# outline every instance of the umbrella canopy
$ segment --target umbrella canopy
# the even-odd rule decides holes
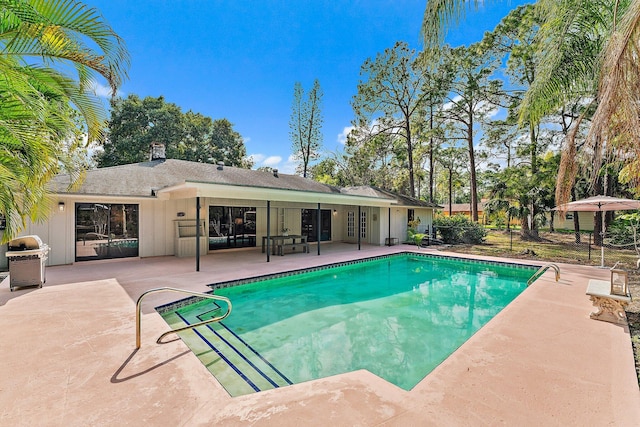
[[[595,196],[561,205],[560,205],[553,209],[563,212],[591,212],[606,211],[629,210],[633,210],[640,209],[640,200],[635,200],[623,198],[618,198],[607,196]]]
[[[633,210],[640,209],[640,201],[631,199],[610,197],[611,196],[595,196],[564,204],[553,209],[562,212],[599,212],[625,210]],[[604,269],[604,246],[602,243],[601,248],[601,263],[600,267]],[[604,231],[604,223],[601,232],[601,234],[604,240],[605,229]]]

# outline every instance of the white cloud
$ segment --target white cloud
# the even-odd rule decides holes
[[[254,161],[254,169],[261,167],[268,167],[279,170],[279,172],[286,174],[295,174],[295,172],[298,162],[292,154],[286,160],[282,157],[277,155],[268,156],[260,153],[255,153],[248,156]]]
[[[254,163],[254,168],[263,167],[277,167],[282,160],[282,157],[277,155],[271,156],[267,156],[263,154],[259,153],[255,153],[248,156]]]
[[[281,172],[287,174],[295,174],[296,170],[297,167],[299,163],[297,159],[296,159],[294,155],[290,155],[287,160],[281,167]]]
[[[103,98],[111,98],[111,88],[108,86],[103,85],[98,82],[94,82],[92,86],[91,85],[91,89],[95,94],[97,96]],[[121,97],[125,94],[118,90],[116,94],[116,95]]]
[[[342,132],[337,136],[337,142],[343,145],[346,144],[347,138],[350,132],[356,128],[353,126],[346,126],[348,127],[344,127]]]
[[[256,165],[261,164],[259,163],[263,162],[266,157],[262,154],[252,154],[248,156],[253,162]]]
[[[442,105],[442,110],[445,111],[449,110],[454,107],[455,103],[459,102],[462,98],[462,96],[458,95],[454,97],[452,101],[446,103]]]
[[[282,161],[282,157],[278,156],[270,156],[265,158],[262,162],[262,166],[274,167],[278,166],[281,161]]]

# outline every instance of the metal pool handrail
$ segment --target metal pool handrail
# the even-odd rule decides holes
[[[136,305],[136,349],[139,349],[141,345],[141,303],[144,297],[152,293],[162,292],[166,291],[186,294],[199,297],[215,300],[222,301],[227,304],[227,312],[220,316],[194,324],[164,332],[156,341],[159,345],[162,339],[169,334],[175,333],[190,329],[210,323],[222,321],[224,319],[231,313],[232,307],[231,301],[227,298],[222,296],[197,292],[169,287],[151,289],[143,293],[138,299]]]
[[[553,268],[555,271],[555,278],[556,282],[558,282],[560,278],[560,271],[559,267],[555,264],[551,263],[544,265],[537,270],[532,277],[528,280],[527,285],[528,286],[530,285],[541,276],[544,272],[550,268]]]

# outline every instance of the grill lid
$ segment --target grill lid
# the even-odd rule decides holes
[[[22,251],[29,250],[42,249],[44,245],[39,236],[35,235],[27,235],[29,236],[24,236],[11,240],[8,245],[8,251]]]

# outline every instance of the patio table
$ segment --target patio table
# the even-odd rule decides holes
[[[299,235],[276,235],[274,236],[270,236],[271,244],[271,254],[276,256],[278,245],[283,245],[291,239],[291,244],[306,244],[307,240],[307,236]],[[267,236],[262,236],[262,253],[266,252],[265,251]]]

